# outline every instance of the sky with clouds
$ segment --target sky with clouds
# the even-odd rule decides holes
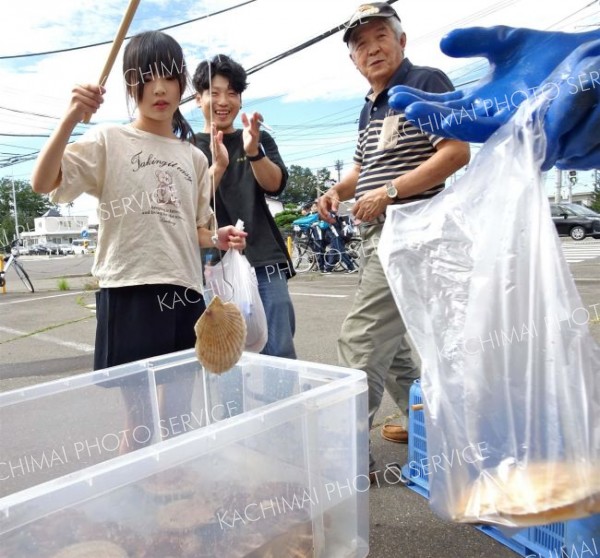
[[[73,83],[97,80],[111,45],[106,45],[49,55],[8,58],[17,55],[71,48],[112,40],[129,1],[123,0],[21,0],[4,4],[0,29],[0,158],[36,152],[52,129],[65,109]],[[286,163],[317,169],[327,165],[335,178],[334,161],[342,159],[346,168],[350,164],[356,135],[356,121],[367,85],[348,57],[340,32],[249,76],[249,89],[244,95],[244,110],[259,110],[272,128]],[[167,30],[183,46],[191,73],[199,61],[219,53],[229,54],[248,69],[319,35],[347,21],[361,0],[141,0],[129,34],[169,26],[210,15],[198,21]],[[585,26],[600,23],[599,1],[481,0],[398,0],[393,4],[401,18],[408,38],[406,54],[414,63],[440,67],[459,85],[481,72],[485,65],[480,61],[448,58],[439,51],[439,40],[449,30],[460,27],[502,25],[571,31],[588,30]],[[119,55],[107,84],[106,102],[92,122],[126,122],[129,116]],[[0,168],[0,175],[27,179],[31,170],[31,162]],[[203,124],[201,115],[192,101],[182,107],[195,129],[200,130]],[[210,14],[245,2],[242,6],[215,16]]]

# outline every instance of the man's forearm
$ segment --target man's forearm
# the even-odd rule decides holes
[[[422,193],[437,185],[442,183],[450,176],[469,162],[470,158],[470,151],[469,144],[455,140],[445,140],[433,156],[413,170],[397,178],[392,181],[398,193],[399,198],[405,198]]]
[[[355,165],[342,179],[339,183],[335,184],[328,192],[334,192],[338,197],[340,201],[345,201],[353,198],[355,194],[360,168]]]
[[[257,181],[263,190],[273,193],[278,191],[280,189],[283,176],[283,174],[280,167],[273,162],[266,156],[265,157],[257,161],[250,163],[254,175]]]
[[[219,186],[221,180],[226,170],[226,167],[222,167],[214,164],[210,166],[209,173],[212,179],[211,188],[212,188],[213,184],[215,189]]]

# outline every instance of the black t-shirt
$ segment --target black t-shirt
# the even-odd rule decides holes
[[[216,214],[219,226],[235,225],[238,219],[243,220],[245,229],[248,234],[245,254],[253,267],[279,264],[287,267],[289,260],[286,245],[269,210],[265,197],[266,191],[261,188],[254,176],[250,162],[246,159],[243,147],[242,130],[237,130],[232,133],[223,135],[223,142],[229,154],[229,164],[216,190]],[[268,193],[275,196],[281,194],[287,182],[288,172],[279,154],[276,143],[270,135],[261,130],[260,141],[268,158],[282,169],[283,176],[279,191]],[[210,151],[210,136],[207,132],[195,134],[197,145],[207,157],[210,163],[212,159]]]

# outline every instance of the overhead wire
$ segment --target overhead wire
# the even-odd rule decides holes
[[[111,38],[111,40],[73,47],[48,51],[31,53],[26,53],[14,55],[0,55],[0,60],[5,60],[43,56],[69,52],[91,48],[110,44],[114,41]],[[215,12],[174,24],[157,29],[159,31],[164,31],[192,23],[227,12],[257,1],[258,0],[246,0],[246,1],[236,5],[216,11]],[[131,35],[125,37],[125,39],[131,38]]]
[[[248,76],[271,65],[285,58],[303,50],[347,28],[349,21],[346,21],[306,41],[268,59],[258,64],[245,70]],[[194,99],[194,94],[182,99],[181,104],[184,104]],[[387,4],[393,4],[398,0],[387,0]]]
[[[280,137],[293,134],[293,139],[302,141],[302,137],[313,138],[320,134],[314,130],[322,127],[329,129],[334,127],[355,124],[357,121],[334,124],[335,120],[319,124],[288,124],[272,125]],[[246,73],[252,74],[321,41],[345,28],[347,23],[336,26],[298,45],[249,68]],[[458,88],[466,86],[477,81],[479,76],[487,67],[487,61],[481,61],[472,62],[472,68],[460,68],[461,75],[459,79],[466,80],[454,84]],[[479,18],[492,14],[520,0],[503,0],[493,5],[450,24],[454,25],[475,21]],[[176,27],[207,18],[248,4],[257,0],[250,0],[222,10],[163,28],[164,29]],[[593,0],[547,28],[554,28],[597,3],[597,0]],[[53,119],[58,119],[54,116],[4,107],[0,107],[2,109],[18,113]],[[49,137],[44,134],[14,134],[0,134],[11,137]],[[430,32],[414,40],[422,40],[437,33],[449,26],[445,25],[437,30]],[[308,122],[314,122],[330,118],[337,113],[325,115]],[[30,56],[60,52],[64,52],[60,50],[46,53],[30,53]],[[87,45],[79,48],[88,48],[102,44],[108,44],[109,42]],[[181,104],[189,102],[195,96],[190,96],[183,99]],[[339,112],[351,112],[352,107]],[[338,137],[337,133],[333,132],[331,138]],[[393,4],[397,0],[389,0],[388,4]],[[276,95],[273,99],[279,98],[284,95]],[[265,102],[265,99],[250,102]],[[9,57],[0,56],[1,60]],[[27,55],[16,55],[15,58]],[[201,122],[194,118],[191,120]]]

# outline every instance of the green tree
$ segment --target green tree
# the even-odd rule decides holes
[[[301,216],[301,212],[297,209],[287,209],[277,214],[274,218],[275,222],[280,229],[284,231],[288,231],[291,230],[291,223],[296,219]]]
[[[289,168],[289,176],[287,186],[283,193],[279,198],[284,204],[291,203],[299,204],[314,200],[317,196],[317,178],[308,167],[301,167],[297,165],[291,165]]]
[[[330,185],[335,181],[332,181],[331,174],[330,170],[325,167],[319,170],[318,169],[316,176],[319,189],[321,195],[330,188]]]
[[[44,196],[34,193],[29,182],[21,180],[14,180],[14,186],[18,215],[19,231],[34,231],[34,219],[42,215],[51,208],[58,208],[55,204],[50,203],[47,196]],[[6,243],[12,241],[15,237],[15,228],[13,198],[13,186],[11,178],[5,178],[0,179],[0,244]]]

